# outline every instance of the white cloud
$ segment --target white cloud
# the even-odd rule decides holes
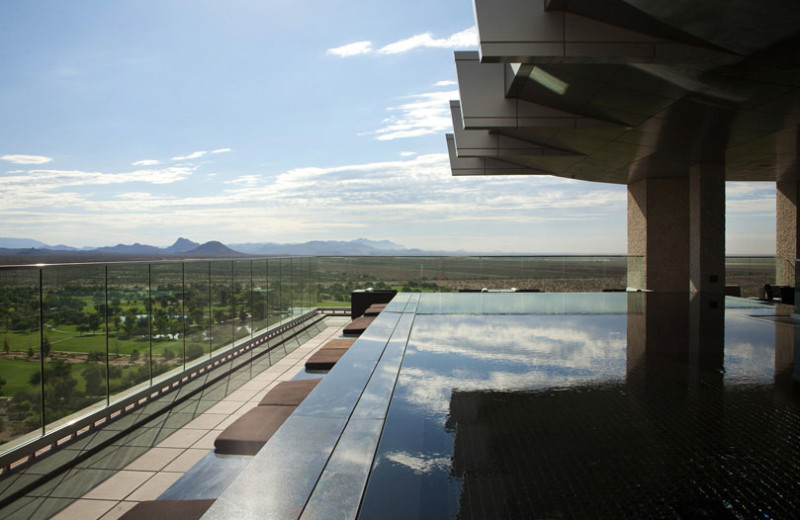
[[[373,49],[371,41],[359,41],[328,49],[327,54],[342,57],[370,54],[401,54],[419,48],[438,48],[453,49],[475,47],[478,43],[478,29],[474,26],[443,38],[436,38],[429,32],[419,34],[394,42],[385,45],[377,50]]]
[[[143,201],[153,200],[154,196],[153,194],[146,192],[128,192],[116,195],[116,198],[128,200]]]
[[[359,41],[333,48],[327,49],[326,54],[339,56],[340,57],[347,57],[365,54],[370,54],[372,51],[372,43],[369,41]]]
[[[454,49],[478,46],[478,37],[477,28],[474,26],[445,38],[435,38],[429,33],[418,34],[402,40],[388,44],[376,51],[382,54],[395,54],[407,52],[414,49],[421,48],[439,48]]]
[[[26,155],[2,155],[0,159],[10,162],[14,164],[34,164],[32,165],[44,164],[52,161],[53,159],[49,157],[44,156]]]
[[[179,161],[185,160],[189,160],[199,158],[207,154],[207,151],[197,151],[185,156],[177,156],[172,158],[172,160]]]
[[[160,161],[159,160],[149,159],[146,159],[137,161],[130,163],[134,166],[150,166],[159,165]]]
[[[726,211],[729,215],[744,214],[751,216],[775,216],[775,202],[776,190],[774,182],[727,182],[725,186],[726,192]]]
[[[774,195],[775,191],[775,182],[726,182],[725,186],[727,198],[731,198],[751,196],[758,193],[770,193]]]
[[[451,91],[433,92],[411,96],[412,102],[388,108],[390,112],[397,113],[384,120],[384,127],[375,132],[378,140],[390,140],[413,137],[431,134],[442,134],[452,129],[452,120],[449,105],[450,100],[459,98],[459,93],[456,89]]]
[[[457,81],[447,80],[443,80],[441,81],[435,82],[433,86],[438,87],[452,86],[457,85]]]
[[[245,175],[229,181],[225,181],[225,184],[239,185],[243,186],[252,187],[258,186],[258,184],[262,182],[260,176],[256,175]]]
[[[768,216],[774,216],[776,212],[775,207],[775,196],[771,197],[755,197],[750,199],[734,200],[730,200],[726,201],[726,211],[729,215],[734,214],[749,214],[753,216],[759,215]]]
[[[213,154],[217,154],[230,152],[233,150],[230,148],[221,148],[213,150],[209,153]]]
[[[400,155],[404,157],[411,157],[417,155],[417,152],[409,151],[404,151],[400,152]]]
[[[69,170],[28,170],[22,173],[2,177],[3,181],[0,185],[0,199],[4,199],[4,206],[8,209],[22,209],[51,205],[60,207],[69,206],[84,206],[89,209],[98,202],[90,202],[94,194],[86,190],[90,186],[107,186],[138,182],[147,183],[156,185],[169,184],[183,180],[192,175],[194,169],[187,167],[171,167],[160,169],[143,169],[120,173],[110,173]],[[69,189],[79,190],[80,193],[68,192]]]

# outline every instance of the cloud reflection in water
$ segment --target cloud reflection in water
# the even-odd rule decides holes
[[[473,315],[417,316],[414,324],[395,397],[435,414],[447,413],[451,391],[494,390],[499,391],[540,389],[551,387],[562,387],[592,381],[624,378],[626,359],[626,315],[553,315],[549,316],[507,315],[479,316]]]

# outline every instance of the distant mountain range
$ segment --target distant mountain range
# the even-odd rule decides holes
[[[261,244],[255,243],[229,244],[229,248],[245,253],[259,255],[335,255],[360,256],[404,254],[409,250],[398,244],[388,241],[374,241],[362,238],[350,241],[311,241],[303,243],[291,244],[265,243]]]
[[[94,248],[77,248],[65,245],[52,246],[36,240],[23,238],[0,238],[0,257],[4,264],[46,262],[102,261],[134,258],[138,259],[181,258],[229,258],[253,256],[285,256],[289,255],[312,256],[369,256],[388,255],[407,256],[427,254],[447,254],[443,252],[424,251],[417,249],[407,249],[403,246],[387,240],[377,241],[361,238],[349,241],[313,241],[291,244],[267,243],[242,243],[225,245],[217,241],[212,241],[201,244],[182,237],[170,246],[164,248],[137,243]]]

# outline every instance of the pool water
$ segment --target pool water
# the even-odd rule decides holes
[[[774,321],[775,308],[732,298],[724,309],[702,308],[698,319],[690,305],[641,294],[462,294],[421,296],[358,518],[787,518],[800,516],[800,407],[792,360],[797,349],[792,320]]]

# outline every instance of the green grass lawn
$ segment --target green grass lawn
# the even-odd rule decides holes
[[[30,386],[28,383],[33,374],[40,370],[40,365],[39,361],[30,361],[18,360],[0,359],[0,375],[7,381],[6,385],[2,388],[2,395],[7,396],[12,396],[17,392]]]
[[[350,302],[330,300],[324,300],[317,303],[317,306],[322,307],[350,307]]]

